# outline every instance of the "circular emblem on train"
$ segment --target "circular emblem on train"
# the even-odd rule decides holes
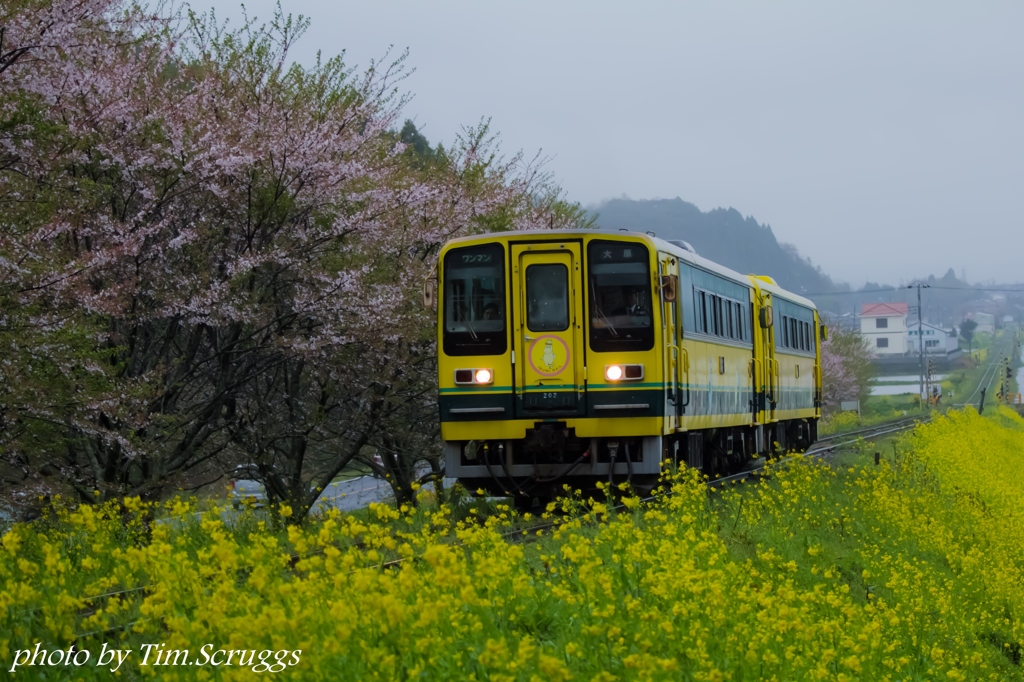
[[[566,366],[570,358],[570,353],[567,345],[564,340],[557,336],[551,335],[543,335],[538,337],[533,341],[528,354],[530,365],[534,371],[543,376],[554,376],[560,374]]]

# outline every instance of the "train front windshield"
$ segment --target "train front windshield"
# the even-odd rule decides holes
[[[652,349],[654,340],[653,313],[649,268],[649,252],[643,244],[613,241],[592,241],[588,248],[590,344],[594,351],[637,351]]]
[[[447,355],[482,355],[503,354],[507,349],[506,329],[504,250],[500,245],[486,245],[451,250],[444,258],[443,343]]]

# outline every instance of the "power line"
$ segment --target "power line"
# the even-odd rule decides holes
[[[805,297],[816,296],[868,295],[890,293],[894,293],[902,289],[894,287],[881,289],[849,291],[823,292],[806,293],[800,292],[793,292]],[[1016,289],[993,288],[983,287],[953,287],[931,286],[932,289],[968,292],[994,292],[1017,293],[1024,294],[1024,288]]]

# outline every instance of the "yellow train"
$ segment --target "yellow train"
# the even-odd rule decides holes
[[[770,277],[742,275],[699,256],[685,242],[665,241],[646,233],[585,231],[508,232],[457,239],[446,244],[439,255],[438,279],[426,282],[425,299],[437,308],[440,419],[447,475],[459,479],[468,489],[527,498],[551,496],[565,484],[591,490],[598,481],[629,482],[641,489],[654,486],[664,461],[687,464],[713,474],[732,470],[775,449],[806,449],[816,438],[821,402],[820,340],[826,335],[813,302],[781,289]]]

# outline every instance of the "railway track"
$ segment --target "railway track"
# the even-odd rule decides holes
[[[979,396],[982,389],[989,390],[998,372],[1000,359],[1007,356],[1012,348],[1012,341],[1007,340],[1000,347],[999,351],[995,351],[990,354],[991,358],[977,386],[972,394],[962,403],[956,403],[956,406],[962,407],[973,404],[975,397]]]
[[[862,441],[910,429],[920,424],[929,422],[931,417],[913,417],[879,424],[872,427],[832,435],[821,438],[808,450],[801,454],[784,457],[777,462],[775,466],[783,465],[800,457],[823,458],[846,446],[853,445]],[[714,488],[720,487],[729,482],[742,481],[749,477],[754,476],[767,467],[769,463],[759,459],[757,464],[750,469],[727,476],[715,479],[709,482],[709,487]]]

